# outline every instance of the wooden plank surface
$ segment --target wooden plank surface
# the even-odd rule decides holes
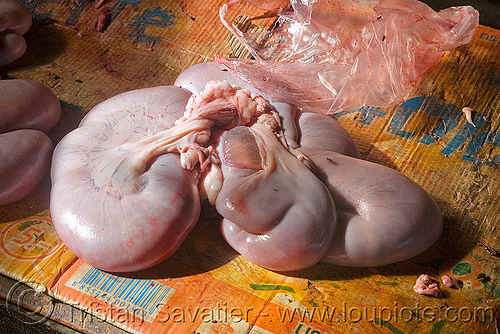
[[[20,233],[44,233],[48,247],[21,253],[3,246],[0,256],[0,272],[13,279],[26,282],[58,306],[50,317],[70,328],[87,332],[118,331],[153,333],[219,333],[223,332],[248,333],[447,333],[455,332],[495,333],[499,315],[498,259],[489,255],[478,241],[500,249],[499,230],[500,204],[498,164],[500,160],[500,31],[481,26],[471,43],[450,52],[437,64],[407,102],[388,109],[366,108],[339,114],[334,117],[353,135],[363,158],[395,168],[417,182],[431,194],[444,214],[445,226],[442,238],[430,250],[411,260],[378,268],[347,268],[320,263],[302,271],[281,274],[262,269],[239,256],[224,242],[218,227],[219,215],[206,206],[200,221],[175,255],[153,269],[127,276],[117,276],[97,271],[78,260],[60,242],[52,227],[48,208],[49,176],[24,200],[0,208],[0,229],[3,241]],[[28,36],[28,52],[23,58],[2,69],[2,78],[29,78],[45,84],[60,98],[63,108],[63,119],[50,134],[54,144],[75,127],[89,109],[106,98],[131,89],[170,84],[181,71],[193,64],[213,59],[216,53],[223,56],[247,56],[218,21],[218,9],[225,1],[175,1],[125,0],[110,1],[106,5],[111,11],[111,20],[101,33],[91,29],[99,12],[89,0],[59,2],[40,0],[26,2],[36,19]],[[127,304],[106,287],[97,288],[91,279],[113,279],[127,289],[149,285],[167,293],[150,313],[130,314]],[[442,299],[416,295],[411,288],[420,273],[428,273],[438,278],[443,274],[453,275],[465,282],[462,290],[445,289]],[[16,304],[21,301],[9,293],[15,283],[2,277],[2,297]],[[68,310],[77,310],[84,320],[89,315],[102,321],[93,323],[67,318]],[[473,107],[475,126],[470,125],[460,111],[463,106]],[[44,305],[36,301],[23,305],[34,310]],[[243,6],[240,12],[251,13],[256,9]]]

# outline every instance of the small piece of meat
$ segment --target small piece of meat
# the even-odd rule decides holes
[[[93,26],[93,30],[98,32],[102,32],[108,24],[111,18],[111,14],[110,10],[106,7],[105,7],[100,10],[97,19]]]
[[[493,249],[486,245],[482,242],[479,242],[478,245],[482,247],[486,250],[489,255],[496,257],[500,257],[500,252],[497,250]]]
[[[441,296],[441,292],[439,288],[438,282],[433,279],[428,275],[427,274],[423,274],[418,277],[418,278],[413,288],[415,292],[419,294],[432,296],[436,297],[440,297]]]
[[[477,126],[473,123],[472,115],[474,111],[472,108],[468,107],[464,107],[463,109],[462,107],[462,113],[465,115],[467,122],[471,124],[475,127]]]
[[[441,278],[444,285],[449,288],[458,289],[462,289],[463,285],[463,282],[453,277],[451,277],[447,275],[443,275]]]

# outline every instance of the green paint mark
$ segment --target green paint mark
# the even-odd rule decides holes
[[[62,108],[65,109],[69,109],[75,112],[80,112],[83,108],[83,107],[73,104],[66,102],[62,100],[59,100]]]
[[[446,324],[446,320],[443,320],[436,322],[432,327],[429,334],[436,334],[440,333],[442,329],[443,329]]]
[[[471,273],[472,271],[471,265],[469,263],[465,262],[460,262],[462,263],[458,263],[452,270],[452,274],[459,276],[463,276]]]
[[[374,322],[387,328],[393,332],[391,333],[398,334],[404,334],[403,332],[390,323],[386,321],[379,318],[376,318]]]
[[[29,220],[21,223],[17,228],[20,231],[22,231],[40,221],[36,220]]]
[[[291,287],[279,285],[265,284],[250,284],[250,287],[254,290],[283,290],[295,293],[295,290]]]
[[[489,290],[493,297],[496,299],[500,298],[500,288],[499,288],[495,285],[491,283],[485,282],[483,284],[485,288],[485,289]]]
[[[399,283],[398,282],[394,282],[380,281],[376,281],[374,282],[378,285],[399,285]]]
[[[318,305],[315,301],[311,300],[308,302],[308,303],[314,307],[318,307]]]

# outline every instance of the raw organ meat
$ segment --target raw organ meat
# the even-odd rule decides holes
[[[211,147],[206,143],[210,140],[212,127],[224,129],[254,121],[259,114],[267,112],[268,103],[259,96],[249,97],[246,91],[235,89],[226,83],[215,83],[198,96],[194,96],[185,89],[173,86],[142,89],[121,94],[105,101],[93,108],[85,117],[78,128],[63,138],[54,151],[52,172],[51,213],[58,235],[76,255],[98,268],[111,271],[135,271],[147,268],[169,257],[180,245],[198,219],[201,205],[198,187],[200,175],[212,160]]]
[[[61,115],[61,108],[57,97],[47,88],[33,81],[31,80],[0,80],[0,162],[0,206],[20,200],[33,190],[44,176],[49,166],[52,152],[52,142],[46,134],[58,121]],[[16,0],[2,0],[0,4],[0,66],[10,63],[23,55],[26,49],[26,43],[22,35],[27,32],[31,25],[31,16],[27,9]]]
[[[0,81],[0,135],[0,178],[0,206],[20,200],[31,192],[38,184],[46,173],[50,163],[53,148],[51,140],[45,133],[57,124],[61,116],[61,108],[57,97],[47,88],[33,81],[15,79]]]
[[[292,10],[279,13],[277,23],[272,31],[244,33],[225,19],[232,2],[221,8],[220,15],[223,23],[251,52],[255,60],[218,58],[236,75],[251,83],[268,97],[280,97],[292,104],[320,112],[332,113],[344,110],[352,110],[367,105],[374,107],[384,107],[403,101],[413,89],[422,74],[449,50],[466,43],[472,38],[479,21],[479,13],[470,6],[452,7],[436,13],[428,5],[416,0],[395,1],[391,0],[328,0],[308,1],[290,0]]]
[[[30,13],[18,0],[2,0],[0,3],[0,66],[8,64],[22,56],[26,50],[26,43],[22,35],[26,33],[31,26],[32,20]]]
[[[266,204],[290,201],[318,211],[329,206],[314,197],[322,193],[321,187],[314,188],[313,183],[306,178],[313,173],[327,188],[335,203],[336,209],[330,213],[330,217],[338,213],[337,226],[331,245],[322,260],[331,263],[348,266],[379,266],[411,258],[431,246],[440,236],[442,229],[442,218],[438,207],[429,195],[415,183],[401,174],[387,167],[357,159],[358,153],[352,140],[346,131],[331,117],[305,110],[292,112],[292,106],[281,102],[278,109],[285,125],[284,133],[294,155],[306,157],[312,163],[311,171],[304,170],[305,164],[283,163],[289,167],[274,174],[266,174],[256,167],[234,167],[231,159],[224,160],[225,149],[219,149],[224,182],[215,207],[224,218],[221,229],[229,244],[243,255],[262,266],[278,270],[284,269],[280,264],[279,246],[290,255],[285,270],[292,270],[305,265],[306,261],[287,248],[302,240],[298,233],[305,223],[316,220],[296,214],[296,219],[289,223],[284,219],[280,224],[288,228],[281,230],[279,237],[288,243],[273,240],[275,233],[265,234],[262,229],[254,229],[251,221],[255,216],[261,224],[279,211],[281,206],[269,208]],[[203,63],[190,67],[178,77],[175,84],[198,93],[209,77],[242,85],[241,79],[232,76],[221,64]],[[247,214],[236,214],[226,209],[225,201],[238,202],[235,198],[245,195],[245,203],[251,203],[253,209]],[[277,152],[275,161],[279,164],[286,160],[279,155],[284,148],[269,138],[259,148],[260,156],[266,156],[267,151]],[[239,147],[237,157],[250,155],[256,143],[248,139],[245,148]],[[247,137],[253,127],[246,131],[238,130],[234,138]],[[281,200],[267,200],[269,192]],[[318,205],[305,204],[311,197]],[[260,165],[259,158],[251,158],[257,161],[249,165]],[[264,239],[275,247],[265,246]],[[328,221],[328,214],[323,213],[323,219]],[[271,179],[280,181],[271,184]],[[320,215],[321,210],[313,213]],[[299,184],[294,183],[299,177]],[[280,188],[289,189],[283,192]],[[271,191],[273,187],[278,191]]]
[[[297,270],[314,264],[320,260],[330,246],[336,225],[337,215],[332,198],[324,184],[298,159],[281,144],[272,131],[260,124],[255,124],[250,127],[236,127],[225,133],[221,140],[222,146],[219,151],[224,181],[216,202],[217,211],[224,217],[222,228],[224,236],[230,245],[247,258],[264,267],[276,270]]]
[[[34,81],[19,79],[13,79],[9,80],[0,80],[0,110],[0,133],[23,129],[36,129],[45,133],[51,130],[57,123],[61,116],[61,109],[59,101],[55,95],[46,87]]]
[[[324,261],[345,266],[379,266],[404,260],[413,257],[432,245],[440,235],[442,230],[442,219],[439,209],[426,192],[412,181],[401,174],[384,166],[338,154],[328,150],[309,147],[303,147],[299,150],[307,155],[315,165],[317,177],[327,186],[337,206],[338,214],[338,227],[331,247],[323,259]]]
[[[2,161],[0,168],[0,206],[14,202],[23,198],[31,192],[39,183],[46,173],[49,167],[53,148],[52,142],[47,135],[40,131],[31,129],[22,129],[5,133],[0,133],[0,161]]]
[[[165,259],[175,251],[197,221],[201,209],[196,176],[190,171],[182,168],[179,154],[163,152],[156,155],[158,134],[172,129],[175,120],[181,117],[191,93],[177,87],[155,87],[124,93],[107,100],[93,108],[82,121],[79,127],[63,138],[56,148],[53,158],[50,210],[53,221],[61,240],[79,257],[100,269],[112,271],[135,271],[147,268]],[[173,140],[177,139],[168,135],[163,137]]]
[[[331,117],[294,107],[277,99],[265,101],[259,92],[232,75],[220,63],[203,63],[188,69],[179,76],[174,86],[143,89],[121,94],[101,103],[88,113],[79,127],[64,138],[55,149],[52,172],[51,215],[60,237],[75,254],[96,267],[112,271],[133,271],[147,268],[170,256],[180,245],[198,219],[201,199],[207,198],[223,217],[221,227],[224,237],[233,248],[252,261],[267,268],[282,271],[302,269],[321,260],[349,266],[374,266],[402,260],[417,255],[437,240],[442,228],[441,216],[434,202],[420,187],[402,175],[388,168],[360,160],[352,139]],[[241,84],[242,89],[231,86]]]

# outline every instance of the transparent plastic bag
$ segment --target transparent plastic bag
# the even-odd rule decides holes
[[[276,26],[272,31],[244,33],[225,19],[232,6],[231,2],[220,9],[221,22],[246,46],[255,59],[243,59],[217,58],[219,62],[225,64],[233,73],[249,83],[271,98],[278,99],[321,113],[333,113],[345,110],[352,110],[363,106],[384,107],[404,101],[417,83],[420,76],[449,50],[469,42],[479,22],[479,12],[470,6],[454,7],[436,12],[422,2],[414,0],[291,0],[291,7],[280,8]]]

